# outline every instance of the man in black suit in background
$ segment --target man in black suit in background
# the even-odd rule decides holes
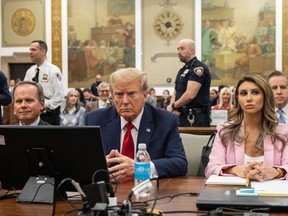
[[[6,76],[5,75],[1,70],[0,72],[0,125],[2,125],[2,120],[1,105],[6,106],[10,104],[12,100],[11,93],[10,94],[9,89]]]
[[[42,86],[39,84],[35,82],[27,81],[22,81],[15,85],[13,93],[14,105],[14,110],[18,119],[19,119],[19,124],[27,126],[28,125],[32,126],[43,125],[49,125],[49,124],[41,119],[40,116],[41,111],[44,109],[45,101],[43,90]]]

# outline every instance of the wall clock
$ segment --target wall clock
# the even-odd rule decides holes
[[[183,28],[183,22],[181,16],[174,11],[168,9],[161,12],[155,17],[154,24],[153,26],[155,31],[156,35],[160,37],[161,39],[169,41],[169,40],[174,39],[180,34]]]

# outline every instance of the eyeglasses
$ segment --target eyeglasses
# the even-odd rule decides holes
[[[104,93],[105,92],[110,92],[110,90],[100,90],[100,92]]]

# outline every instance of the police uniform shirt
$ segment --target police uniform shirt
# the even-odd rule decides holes
[[[38,67],[39,69],[39,75],[38,82],[42,87],[44,92],[45,100],[45,108],[54,109],[58,108],[63,103],[64,99],[64,91],[62,83],[62,76],[60,70],[57,66],[52,64],[46,60]],[[31,81],[33,81],[33,77],[34,78],[36,73],[37,65],[32,65],[27,71],[24,80]]]
[[[209,106],[210,102],[210,96],[209,98],[211,80],[211,76],[208,68],[205,64],[200,61],[195,57],[191,60],[191,61],[184,65],[184,67],[180,69],[180,70],[177,75],[175,83],[176,96],[176,100],[177,100],[183,95],[187,88],[187,85],[188,81],[195,81],[201,83],[201,87],[196,97],[187,105],[189,108],[193,108]]]

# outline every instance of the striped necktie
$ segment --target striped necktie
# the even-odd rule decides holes
[[[278,109],[277,112],[279,114],[278,121],[279,119],[279,123],[281,123],[285,124],[286,123],[285,119],[283,115],[283,110],[282,109]]]

